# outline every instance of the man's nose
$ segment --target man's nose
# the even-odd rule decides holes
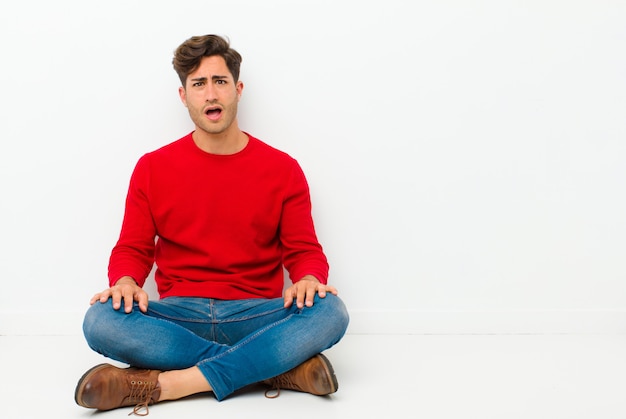
[[[217,90],[215,85],[209,83],[206,87],[205,92],[205,98],[206,102],[212,102],[217,100]]]

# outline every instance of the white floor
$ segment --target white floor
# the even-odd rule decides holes
[[[325,353],[333,363],[339,380],[340,390],[329,398],[284,391],[278,399],[266,399],[260,387],[248,389],[218,403],[210,394],[151,406],[150,418],[311,418],[406,418],[447,419],[580,418],[599,419],[626,418],[626,335],[391,335],[387,336],[347,335],[341,343]],[[54,419],[89,418],[126,418],[131,409],[97,412],[79,407],[73,401],[76,382],[85,370],[104,359],[88,349],[81,336],[36,337],[0,336],[0,419],[40,418]]]

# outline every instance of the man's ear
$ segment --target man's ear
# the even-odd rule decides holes
[[[186,91],[184,87],[180,86],[178,92],[179,92],[179,96],[185,107],[187,107]]]
[[[239,99],[241,98],[242,92],[244,88],[244,86],[243,82],[239,81],[238,81],[236,86],[238,98]]]

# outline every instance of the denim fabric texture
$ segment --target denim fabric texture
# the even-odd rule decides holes
[[[222,300],[182,297],[170,297],[149,303],[148,313],[142,313],[136,303],[131,313],[113,309],[111,301],[93,304],[85,315],[83,330],[89,347],[107,357],[137,367],[167,371],[197,366],[209,382],[217,399],[222,400],[239,388],[282,374],[337,343],[345,333],[349,320],[348,312],[340,298],[330,293],[324,298],[315,297],[314,306],[298,309],[295,304],[285,310],[283,298],[269,299]]]

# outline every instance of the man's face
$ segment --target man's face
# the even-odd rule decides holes
[[[243,89],[243,84],[239,81],[235,82],[222,56],[210,56],[202,59],[198,68],[188,75],[185,87],[179,89],[180,98],[188,109],[191,119],[195,124],[197,130],[210,134],[222,134],[232,127],[237,115],[237,108],[240,95]]]

